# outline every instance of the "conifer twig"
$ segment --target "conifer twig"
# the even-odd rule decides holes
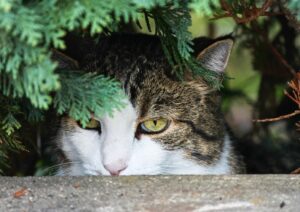
[[[245,23],[250,22],[256,19],[257,17],[262,16],[270,16],[270,14],[272,14],[267,11],[266,10],[272,5],[273,1],[274,0],[266,0],[262,6],[261,8],[256,7],[255,3],[249,7],[249,5],[242,1],[241,3],[244,6],[242,14],[238,14],[243,16],[241,17],[239,17],[234,10],[235,10],[235,6],[234,4],[230,5],[224,0],[221,0],[221,4],[223,9],[225,10],[225,14],[222,16],[220,17],[231,17],[238,23]],[[239,8],[241,5],[241,4],[238,4]]]
[[[294,69],[286,60],[282,55],[282,53],[281,55],[275,47],[274,49],[274,46],[268,42],[266,42],[269,47],[273,53],[281,63],[281,64],[285,66],[294,77],[297,72]]]
[[[292,90],[292,95],[291,95],[286,91],[284,91],[284,94],[296,104],[298,104],[297,105],[299,109],[289,114],[283,115],[274,118],[258,119],[252,121],[257,122],[261,122],[259,123],[268,122],[272,122],[281,120],[289,118],[297,115],[300,114],[300,73],[296,73],[298,74],[295,74],[295,78],[289,82],[288,81],[288,85]],[[298,126],[296,123],[296,125],[299,129],[300,124],[298,122]]]
[[[273,118],[261,119],[256,119],[252,121],[262,123],[265,122],[271,122],[278,121],[280,120],[289,118],[294,116],[300,114],[300,110],[296,110],[292,113],[288,114]]]

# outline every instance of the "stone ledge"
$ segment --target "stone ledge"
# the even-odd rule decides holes
[[[300,211],[300,175],[235,175],[231,176],[139,176],[117,177],[27,177],[23,178],[19,177],[0,177],[0,211],[118,211],[193,211],[197,212],[208,211]]]

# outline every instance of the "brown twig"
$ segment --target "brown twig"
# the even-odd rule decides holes
[[[294,103],[298,104],[298,101],[293,97],[286,91],[284,91],[284,94],[291,99]],[[294,92],[293,93],[295,96]]]
[[[252,120],[255,122],[259,122],[261,123],[266,122],[270,122],[279,121],[280,120],[289,118],[294,116],[300,114],[300,110],[297,110],[292,113],[288,114],[273,118],[261,119]]]
[[[247,8],[246,4],[245,6],[242,15],[242,17],[238,17],[234,12],[234,5],[229,5],[225,0],[221,0],[221,5],[225,13],[224,15],[228,17],[232,17],[237,23],[245,23],[250,22],[254,20],[260,16],[269,16],[269,12],[266,11],[271,5],[273,1],[274,0],[266,0],[261,8],[257,8],[255,4],[250,8]],[[244,3],[243,1],[242,4]]]
[[[272,44],[266,41],[267,44],[275,56],[289,71],[294,77],[296,73],[297,73],[291,65],[289,65],[289,64],[286,60],[278,51]]]
[[[275,16],[284,15],[284,13],[278,12],[265,12],[259,16],[263,16],[266,17]],[[227,18],[232,17],[232,15],[227,13],[227,14],[216,15],[212,18],[209,20],[215,20],[223,18]]]
[[[273,118],[261,119],[252,120],[255,122],[270,122],[277,121],[289,118],[297,115],[300,114],[300,73],[296,73],[298,74],[295,74],[295,78],[289,82],[288,81],[288,85],[292,90],[292,95],[290,94],[286,91],[284,91],[284,94],[289,98],[295,103],[296,103],[299,109],[294,111],[293,113],[288,114]],[[296,125],[299,129],[300,123],[297,123]]]

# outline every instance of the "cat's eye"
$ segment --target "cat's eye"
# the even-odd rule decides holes
[[[141,133],[158,133],[162,132],[167,129],[169,125],[169,121],[167,119],[163,118],[160,118],[156,119],[150,119],[145,121],[140,124]]]
[[[95,119],[91,118],[90,120],[86,125],[84,129],[93,129],[97,130],[100,129],[101,126],[99,121]],[[79,126],[83,128],[83,126],[79,123],[78,122]]]

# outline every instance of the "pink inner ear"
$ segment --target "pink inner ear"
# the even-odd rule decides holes
[[[203,67],[215,72],[222,73],[224,72],[227,65],[231,50],[233,45],[233,41],[230,39],[227,39],[223,40],[217,41],[206,48],[202,51],[200,53],[197,57],[197,59],[202,63]]]

